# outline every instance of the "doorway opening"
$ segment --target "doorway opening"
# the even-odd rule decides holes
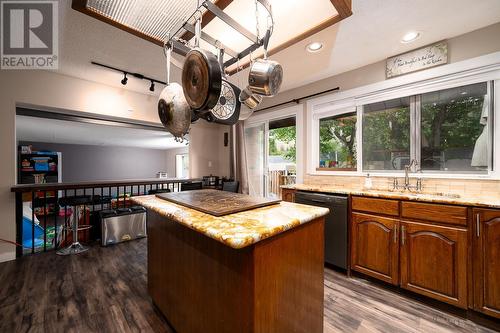
[[[254,195],[272,198],[279,198],[281,193],[281,185],[295,184],[297,175],[297,128],[296,115],[283,118],[268,120],[250,125],[245,128],[245,140],[247,156],[249,185],[249,189],[250,195]]]

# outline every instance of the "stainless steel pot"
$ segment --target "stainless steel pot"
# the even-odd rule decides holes
[[[239,101],[249,108],[249,109],[253,109],[257,107],[261,102],[262,100],[262,96],[254,94],[253,93],[248,86],[247,88],[243,89],[240,94],[239,97]]]
[[[272,97],[278,93],[282,83],[283,71],[282,66],[278,62],[265,59],[257,59],[251,65],[248,82],[250,90],[255,93],[260,95]]]
[[[158,114],[161,121],[164,126],[176,139],[179,138],[182,140],[189,130],[191,122],[191,109],[185,98],[182,87],[177,83],[170,83],[171,48],[169,46],[166,50],[167,64],[167,85],[161,92],[158,102]]]
[[[265,96],[271,97],[275,95],[279,92],[282,83],[283,73],[283,68],[278,62],[267,59],[267,48],[272,31],[272,27],[268,29],[264,38],[264,58],[255,60],[251,65],[250,69],[248,82],[249,84],[249,89],[254,93]]]
[[[191,109],[184,96],[182,87],[177,83],[171,83],[163,89],[160,95],[158,103],[158,112],[160,120],[167,130],[176,138],[183,138],[184,135],[188,133],[191,122]]]

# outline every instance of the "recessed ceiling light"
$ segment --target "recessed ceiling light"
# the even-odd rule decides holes
[[[408,43],[412,42],[416,40],[421,36],[420,32],[416,31],[410,31],[403,36],[401,40],[402,43]]]
[[[313,42],[309,44],[308,44],[306,48],[308,52],[317,52],[322,49],[323,45],[321,42]]]

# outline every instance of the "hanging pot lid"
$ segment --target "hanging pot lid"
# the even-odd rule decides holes
[[[217,103],[221,92],[222,78],[222,74],[217,57],[213,53],[199,48],[199,42],[201,31],[201,22],[199,18],[196,23],[195,32],[195,48],[188,52],[185,59],[182,74],[182,86],[186,100],[192,109],[197,110],[208,110],[214,107]]]
[[[240,90],[238,87],[225,80],[222,80],[222,87],[220,96],[217,104],[214,108],[210,110],[215,122],[230,125],[234,124],[238,121],[239,117],[240,110],[241,104],[239,100]]]

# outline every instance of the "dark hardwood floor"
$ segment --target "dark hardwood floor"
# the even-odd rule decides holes
[[[53,252],[23,258],[19,260],[0,264],[0,332],[173,332],[164,318],[153,305],[147,293],[146,263],[147,259],[146,238],[105,248],[95,245],[85,254],[69,257],[60,257]],[[370,282],[356,278],[350,278],[326,268],[325,273],[325,309],[324,332],[494,332],[472,322],[435,309],[419,302],[382,288]]]

